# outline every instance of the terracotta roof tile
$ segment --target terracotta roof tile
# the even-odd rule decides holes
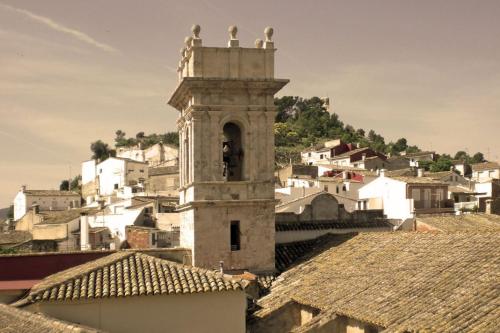
[[[496,162],[482,162],[484,163],[480,163],[472,164],[471,166],[473,171],[478,171],[496,169],[500,169],[500,165]]]
[[[220,273],[183,265],[154,257],[141,253],[126,251],[121,251],[49,276],[33,287],[26,298],[18,302],[18,305],[41,301],[86,299],[161,294],[177,294],[199,292],[208,292],[238,290],[244,289],[245,283],[239,280],[230,279]]]
[[[286,271],[272,284],[271,293],[257,303],[263,308],[254,314],[256,321],[279,308],[291,300],[320,309],[322,315],[342,315],[384,327],[387,332],[496,332],[500,324],[500,294],[498,288],[500,272],[500,259],[498,252],[500,245],[500,232],[481,233],[467,232],[441,233],[395,232],[391,233],[362,233],[340,244],[333,243],[323,251]]]
[[[451,215],[421,217],[417,217],[417,222],[424,223],[439,230],[451,232],[460,231],[470,231],[483,232],[500,231],[500,215],[480,214],[464,214],[459,216]]]
[[[75,196],[80,197],[80,194],[77,193],[72,191],[68,191],[48,190],[26,190],[23,192],[27,195],[40,196]]]
[[[31,233],[27,231],[21,231],[11,230],[13,231],[0,232],[0,246],[3,245],[12,245],[22,243],[28,241],[32,239]]]

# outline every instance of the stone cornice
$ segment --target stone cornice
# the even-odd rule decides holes
[[[254,94],[263,93],[269,95],[273,95],[286,85],[290,81],[287,79],[237,79],[217,78],[185,77],[179,84],[168,102],[168,104],[180,111],[184,109],[188,104],[189,98],[195,93],[202,92],[208,94],[217,90],[222,93],[236,93],[241,92]]]

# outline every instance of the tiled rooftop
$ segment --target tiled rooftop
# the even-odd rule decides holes
[[[444,231],[454,232],[455,231],[473,231],[482,232],[495,231],[500,232],[500,215],[484,214],[463,214],[458,216],[454,215],[431,216],[425,217],[418,217],[417,222],[424,223],[434,228]]]
[[[41,223],[44,224],[57,224],[66,223],[74,220],[80,217],[81,213],[93,214],[99,211],[96,209],[81,208],[79,209],[74,209],[55,211],[40,211],[39,214],[43,219]]]
[[[17,309],[11,306],[0,304],[0,332],[5,333],[31,333],[35,332],[40,333],[65,333],[69,332],[80,333],[96,333],[101,331],[71,323],[64,322],[44,315],[27,311]]]
[[[375,220],[367,222],[359,222],[337,221],[322,221],[300,222],[291,222],[287,223],[283,222],[277,222],[275,225],[275,230],[278,232],[292,231],[313,230],[340,229],[365,228],[387,228],[389,229],[390,225],[383,220],[379,220],[375,219]]]
[[[0,246],[4,245],[2,246],[17,244],[22,243],[28,241],[32,239],[31,233],[27,231],[22,231],[10,230],[12,231],[1,232],[0,230]]]
[[[25,195],[40,196],[76,196],[80,197],[80,194],[77,193],[72,191],[68,191],[48,190],[24,190]]]
[[[500,258],[498,252],[500,245],[500,232],[482,233],[466,232],[442,233],[394,232],[390,233],[362,233],[340,244],[334,241],[322,252],[284,272],[274,283],[269,294],[258,302],[262,309],[255,313],[256,321],[279,308],[291,300],[320,309],[320,316],[342,315],[384,327],[390,332],[496,332],[500,326],[500,295],[498,287],[500,272]]]
[[[441,185],[446,185],[446,183],[439,181],[429,177],[420,177],[400,176],[389,176],[390,178],[410,184],[424,184]]]
[[[141,253],[126,251],[121,251],[93,261],[66,270],[49,276],[33,287],[26,298],[18,302],[18,305],[42,301],[70,300],[117,297],[124,297],[145,295],[195,293],[240,290],[246,286],[241,280],[233,280],[217,272],[183,265],[154,257]]]
[[[494,169],[500,169],[500,165],[496,162],[482,162],[484,163],[480,163],[472,164],[471,166],[473,171],[491,170]]]

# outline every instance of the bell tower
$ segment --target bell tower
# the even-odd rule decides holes
[[[218,268],[222,261],[225,270],[263,272],[274,271],[275,223],[274,174],[274,135],[273,126],[275,117],[274,94],[287,84],[289,80],[274,78],[274,54],[276,50],[272,40],[273,28],[265,28],[265,41],[257,39],[253,48],[240,47],[235,26],[229,27],[230,40],[227,47],[204,47],[200,38],[200,26],[194,25],[192,29],[193,36],[185,38],[185,46],[181,51],[181,60],[178,67],[178,85],[168,103],[179,111],[178,125],[180,145],[179,161],[180,167],[180,200],[179,209],[181,217],[180,246],[192,249],[193,265],[206,268]]]

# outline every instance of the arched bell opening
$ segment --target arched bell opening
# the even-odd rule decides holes
[[[239,181],[243,180],[243,173],[244,151],[242,145],[242,132],[239,126],[232,122],[228,122],[223,127],[223,140],[222,144],[223,168],[223,176],[226,181]]]

